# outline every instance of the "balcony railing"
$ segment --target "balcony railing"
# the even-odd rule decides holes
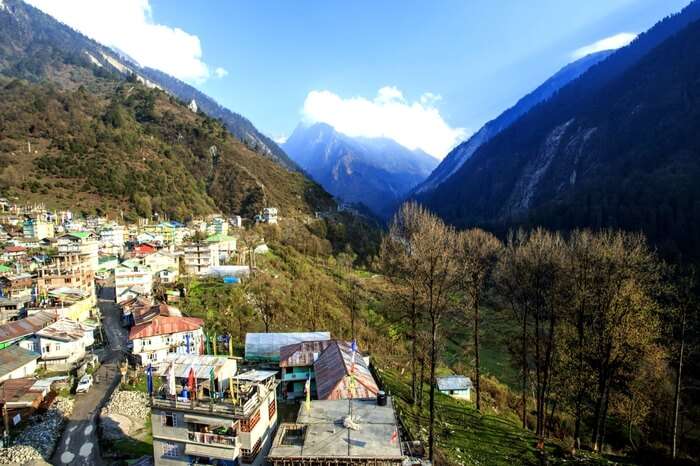
[[[229,400],[224,401],[218,400],[214,402],[206,398],[195,400],[189,400],[153,397],[152,400],[152,406],[159,408],[172,409],[176,409],[227,416],[243,417],[251,413],[261,402],[257,392],[242,405],[234,405]]]
[[[233,436],[229,436],[210,433],[192,432],[188,432],[188,437],[189,441],[204,444],[230,447],[234,448],[237,444],[237,437]]]

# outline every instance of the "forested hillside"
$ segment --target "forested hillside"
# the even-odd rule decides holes
[[[677,16],[660,23],[625,49],[619,51],[562,90],[553,98],[533,110],[479,149],[463,167],[437,190],[423,199],[434,211],[458,227],[475,224],[489,225],[497,229],[518,224],[540,224],[563,230],[583,225],[594,228],[609,227],[644,231],[652,242],[671,255],[686,254],[686,258],[698,258],[700,235],[700,193],[696,181],[700,173],[700,142],[697,129],[700,116],[697,103],[700,62],[700,23],[693,22],[674,36],[672,26],[684,25],[698,16],[700,4],[695,2]],[[670,38],[644,56],[652,43],[670,34]]]
[[[191,111],[180,101],[161,90],[150,80],[132,73],[103,47],[28,5],[15,0],[5,2],[0,17],[0,154],[3,194],[33,201],[41,201],[50,206],[71,207],[91,212],[97,209],[144,216],[156,213],[179,219],[216,211],[252,216],[268,205],[277,206],[283,215],[292,216],[331,209],[335,203],[323,189],[298,172],[291,172],[274,157],[265,156],[235,138],[222,122]]]
[[[298,173],[291,173],[272,161],[253,152],[232,137],[220,122],[192,112],[162,92],[131,81],[102,83],[106,88],[101,95],[84,89],[66,90],[45,84],[30,84],[14,80],[5,83],[0,90],[2,187],[7,195],[37,200],[64,207],[76,207],[88,211],[99,209],[116,212],[122,210],[143,216],[159,213],[178,219],[219,211],[253,216],[268,204],[278,206],[288,216],[331,208],[332,200],[322,189]]]

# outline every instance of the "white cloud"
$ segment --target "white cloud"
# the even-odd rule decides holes
[[[221,67],[217,67],[214,71],[214,75],[218,78],[222,78],[228,75],[228,71]]]
[[[279,145],[283,144],[287,141],[288,137],[287,135],[281,135],[272,138],[276,144],[277,143]]]
[[[605,38],[575,50],[571,55],[572,58],[577,59],[581,58],[589,54],[605,50],[614,50],[626,46],[636,38],[637,34],[626,32],[622,32]]]
[[[86,35],[108,46],[117,48],[130,56],[142,65],[159,69],[176,77],[191,82],[201,83],[210,76],[209,66],[202,60],[202,50],[199,38],[179,28],[156,23],[153,19],[149,0],[28,0],[29,3]],[[214,74],[219,77],[219,68]]]
[[[352,137],[388,137],[413,150],[419,148],[441,160],[453,147],[467,136],[467,131],[463,128],[452,128],[443,118],[434,104],[442,98],[438,95],[427,93],[423,94],[418,101],[408,102],[398,88],[388,86],[380,89],[372,100],[362,97],[343,98],[327,90],[313,90],[306,96],[301,115],[307,123],[324,122],[332,126],[338,131]]]

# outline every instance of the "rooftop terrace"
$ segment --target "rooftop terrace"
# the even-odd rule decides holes
[[[386,406],[379,406],[375,400],[326,400],[312,401],[309,412],[301,405],[296,423],[281,424],[268,457],[272,461],[278,460],[351,459],[377,459],[400,462],[403,458],[400,443],[397,437],[397,427],[392,403],[390,397]],[[350,413],[357,429],[346,427],[344,422]]]

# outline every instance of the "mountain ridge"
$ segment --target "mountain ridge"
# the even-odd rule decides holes
[[[335,208],[332,199],[320,186],[242,143],[219,121],[201,112],[194,113],[177,97],[163,91],[158,84],[136,73],[110,50],[31,6],[17,0],[6,0],[0,14],[0,90],[4,99],[0,104],[0,187],[6,195],[45,202],[50,205],[90,210],[97,208],[146,216],[156,213],[179,219],[217,211],[252,216],[268,205],[279,207],[282,216],[310,215]],[[32,150],[23,152],[29,141]],[[28,180],[26,172],[36,176]]]
[[[700,211],[697,207],[700,196],[693,180],[700,177],[700,149],[695,128],[700,117],[694,102],[698,93],[700,44],[700,2],[693,2],[680,13],[664,20],[563,88],[551,99],[540,104],[476,151],[458,172],[421,201],[449,222],[460,227],[481,225],[500,230],[520,225],[529,226],[540,225],[563,230],[579,227],[618,228],[643,232],[667,254],[698,258]]]
[[[424,179],[437,164],[438,160],[420,150],[409,150],[390,138],[375,138],[351,137],[339,132],[326,123],[317,123],[310,125],[300,124],[282,146],[301,167],[307,173],[330,193],[348,203],[362,203],[380,217],[387,217],[393,204],[403,197],[411,188]]]
[[[614,51],[610,50],[606,50],[588,55],[566,65],[532,91],[521,98],[513,105],[485,124],[465,142],[461,143],[451,151],[426,180],[412,191],[417,194],[433,190],[457,171],[481,145],[503,130],[539,103],[549,98],[559,89],[567,83],[579,76],[589,68],[608,57]]]

